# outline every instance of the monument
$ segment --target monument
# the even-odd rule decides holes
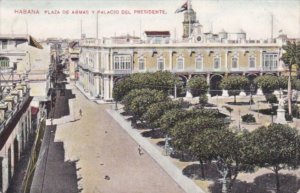
[[[285,118],[285,114],[284,105],[285,102],[283,98],[282,97],[279,99],[277,113],[277,117],[275,123],[286,124],[287,122]]]

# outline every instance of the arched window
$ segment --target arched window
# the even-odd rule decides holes
[[[235,55],[233,58],[232,56],[231,68],[233,69],[237,69],[238,67],[238,59]]]
[[[203,57],[201,56],[197,56],[195,60],[196,71],[197,70],[202,70],[203,66]]]
[[[138,61],[139,66],[139,70],[145,70],[145,58],[144,57],[140,57]]]
[[[177,58],[177,70],[183,70],[184,68],[184,58],[180,56],[180,57]]]
[[[220,69],[221,65],[221,61],[220,56],[219,58],[218,56],[214,58],[214,64],[213,65],[214,69]]]
[[[249,68],[251,69],[256,68],[256,58],[254,56],[250,56],[249,59]]]
[[[164,59],[165,58],[161,57],[157,59],[157,66],[158,70],[164,70]]]

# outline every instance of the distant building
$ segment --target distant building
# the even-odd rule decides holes
[[[79,41],[73,41],[69,43],[69,51],[68,60],[68,64],[67,68],[70,79],[72,79],[73,80],[78,78],[78,68],[79,56],[80,52]]]
[[[146,43],[151,44],[161,44],[170,43],[170,37],[171,35],[169,31],[145,31],[144,34],[145,32],[145,37]]]

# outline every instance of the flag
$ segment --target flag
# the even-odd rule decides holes
[[[177,13],[178,13],[186,11],[188,8],[188,3],[187,2],[185,3],[179,8],[174,12]]]

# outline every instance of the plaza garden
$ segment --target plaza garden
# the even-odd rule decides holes
[[[267,75],[259,76],[252,80],[241,75],[228,75],[223,78],[219,85],[220,90],[226,91],[230,97],[210,96],[210,88],[205,77],[200,75],[194,76],[186,83],[182,83],[178,77],[167,71],[151,73],[139,73],[130,75],[115,85],[113,92],[116,108],[131,121],[133,128],[140,130],[142,135],[161,148],[162,153],[174,160],[178,167],[182,169],[183,174],[193,179],[204,190],[208,192],[236,193],[247,192],[261,193],[266,192],[297,192],[300,188],[299,181],[300,135],[297,127],[300,122],[297,94],[300,89],[300,82],[293,73],[294,66],[299,65],[299,45],[289,43],[285,48],[286,52],[282,58],[288,69],[287,74],[282,76]],[[285,114],[281,118],[288,122],[278,122],[277,110],[284,110]],[[191,96],[193,97],[184,97],[187,92]],[[257,95],[258,91],[264,95]]]

